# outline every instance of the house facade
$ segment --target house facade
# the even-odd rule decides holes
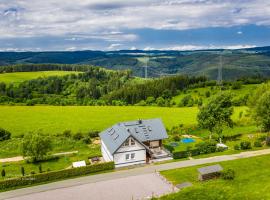
[[[169,154],[162,146],[162,140],[168,137],[166,130],[161,120],[162,119],[150,119],[148,120],[140,120],[128,122],[124,122],[116,124],[100,133],[101,143],[101,147],[102,155],[105,161],[114,161],[116,167],[122,167],[137,164],[144,164],[156,159],[163,159],[170,158]]]

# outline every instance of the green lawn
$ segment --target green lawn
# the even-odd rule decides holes
[[[80,131],[85,132],[91,130],[102,130],[118,122],[130,120],[146,119],[151,118],[161,118],[167,128],[181,124],[187,125],[196,124],[196,116],[198,111],[197,107],[172,108],[160,107],[150,107],[128,106],[125,107],[109,106],[37,106],[0,106],[0,127],[9,130],[14,136],[37,130],[41,130],[45,133],[52,134],[61,133],[65,130],[71,130],[74,132]],[[237,119],[240,111],[248,109],[245,107],[236,107],[233,119]]]
[[[37,72],[22,72],[6,73],[0,74],[0,82],[4,82],[4,83],[8,84],[12,83],[17,84],[27,80],[35,79],[40,77],[57,76],[61,76],[73,73],[77,73],[79,72],[67,71],[39,71]]]
[[[219,164],[225,169],[231,169],[235,170],[236,176],[233,181],[224,180],[220,179],[203,182],[198,181],[198,174],[197,169],[205,165],[179,169],[170,170],[161,172],[166,178],[176,184],[188,181],[193,183],[193,186],[185,189],[175,194],[168,195],[159,199],[166,200],[198,200],[196,199],[205,200],[228,200],[226,199],[235,200],[243,199],[248,200],[257,200],[270,199],[269,186],[270,188],[270,167],[269,169],[270,162],[269,155],[257,157],[242,159],[232,161],[220,162]]]

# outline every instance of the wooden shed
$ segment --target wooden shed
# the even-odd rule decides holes
[[[224,169],[218,164],[216,165],[214,165],[201,168],[198,169],[199,174],[198,179],[202,181],[211,179],[216,178],[217,178],[221,175],[221,171]]]

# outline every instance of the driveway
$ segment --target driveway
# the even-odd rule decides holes
[[[10,200],[69,200],[73,199],[86,200],[125,200],[148,199],[154,196],[158,196],[170,193],[173,191],[173,186],[160,177],[157,173],[150,173],[152,174],[147,174],[116,179],[106,181],[102,181],[95,183],[91,183],[77,186],[46,191],[13,198]]]
[[[37,200],[48,199],[53,200],[55,195],[60,195],[54,199],[60,200],[63,195],[65,200],[78,199],[83,199],[87,195],[92,193],[97,196],[94,196],[103,200],[112,199],[110,195],[113,195],[119,192],[119,196],[127,197],[128,200],[132,195],[137,194],[142,196],[146,196],[154,192],[154,194],[165,193],[169,191],[166,184],[163,185],[159,180],[156,186],[156,179],[152,176],[157,171],[167,170],[172,169],[212,163],[245,158],[263,155],[270,154],[270,149],[263,150],[243,152],[238,154],[217,156],[214,157],[197,159],[175,162],[157,165],[149,165],[127,170],[118,170],[114,172],[94,175],[60,181],[42,185],[19,189],[12,191],[0,193],[0,199],[11,199],[16,200],[27,199],[33,199]],[[106,190],[102,187],[106,185]],[[69,197],[65,195],[69,193]],[[87,199],[91,199],[89,195]],[[148,177],[150,181],[146,178]],[[162,190],[161,187],[164,187]]]

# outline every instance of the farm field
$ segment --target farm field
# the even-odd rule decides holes
[[[191,200],[196,199],[207,200],[209,199],[214,200],[221,200],[230,199],[234,200],[243,199],[249,200],[258,199],[270,199],[270,194],[268,190],[270,186],[270,170],[268,166],[270,165],[269,155],[257,157],[242,159],[232,161],[220,162],[219,164],[225,169],[233,169],[236,175],[234,180],[227,180],[219,179],[203,182],[203,183],[198,181],[198,174],[197,169],[205,165],[179,169],[170,170],[161,172],[162,176],[163,175],[174,184],[177,184],[185,182],[190,182],[194,185],[177,193],[162,197],[161,200],[174,200],[178,199],[185,200]]]
[[[123,121],[153,118],[161,118],[167,128],[181,124],[188,125],[197,124],[196,117],[198,111],[197,107],[170,108],[166,107],[150,107],[128,106],[52,106],[0,106],[0,127],[9,130],[14,136],[34,131],[40,130],[48,134],[62,133],[65,130],[70,130],[74,132],[80,131],[85,132],[91,130],[102,130],[110,126],[115,123]],[[248,109],[245,107],[235,107],[235,111],[233,115],[233,119],[238,119],[239,113]]]
[[[0,82],[4,82],[4,83],[8,84],[12,83],[17,84],[24,81],[34,79],[41,77],[56,76],[63,76],[69,74],[79,73],[80,72],[68,71],[38,71],[36,72],[22,72],[6,73],[0,74]]]

